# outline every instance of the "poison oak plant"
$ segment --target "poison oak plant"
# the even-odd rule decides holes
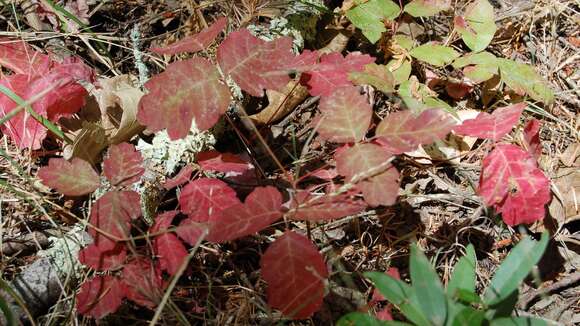
[[[548,321],[531,317],[513,317],[512,313],[518,300],[518,287],[540,260],[548,243],[549,235],[545,232],[539,242],[526,237],[515,246],[496,271],[490,283],[481,296],[476,293],[476,257],[474,247],[470,244],[466,249],[466,254],[456,264],[445,290],[435,270],[425,255],[415,246],[411,246],[410,265],[410,273],[411,285],[391,275],[374,272],[364,273],[370,279],[383,297],[397,308],[410,323],[376,319],[368,314],[357,312],[346,315],[337,324],[342,326],[353,325],[517,325],[549,325]]]
[[[420,45],[417,41],[397,32],[396,25],[402,13],[418,17],[430,16],[449,8],[449,1],[414,0],[403,9],[390,0],[357,1],[345,14],[372,43],[388,36],[393,59],[384,65],[376,64],[376,58],[362,53],[322,53],[306,50],[298,56],[292,53],[292,39],[285,36],[269,42],[258,39],[245,29],[231,32],[217,48],[217,63],[200,57],[170,63],[163,72],[152,77],[145,85],[147,93],[140,100],[137,118],[150,132],[165,130],[173,140],[186,137],[193,124],[200,130],[210,130],[227,110],[232,97],[225,80],[231,79],[249,96],[262,97],[265,90],[281,90],[297,74],[312,96],[321,96],[316,131],[321,139],[339,146],[333,155],[335,168],[311,172],[322,181],[315,187],[302,187],[303,176],[287,176],[291,189],[256,186],[242,202],[234,189],[218,178],[200,178],[190,181],[191,167],[184,169],[167,187],[183,185],[177,210],[159,213],[145,237],[151,246],[139,247],[129,255],[127,248],[141,216],[139,194],[126,188],[138,180],[143,172],[141,155],[128,143],[110,146],[102,170],[112,187],[92,205],[88,225],[95,242],[80,253],[81,260],[96,271],[82,286],[76,300],[79,313],[98,318],[115,311],[125,298],[152,309],[160,303],[169,276],[177,275],[188,255],[187,247],[203,241],[221,243],[252,235],[280,220],[321,222],[359,213],[368,207],[387,206],[397,203],[400,184],[399,170],[391,163],[397,156],[446,137],[450,133],[491,140],[491,150],[484,160],[478,192],[486,204],[495,208],[509,225],[534,222],[544,217],[544,205],[550,200],[549,181],[537,165],[535,158],[541,150],[537,122],[532,120],[525,129],[526,150],[502,140],[519,122],[525,103],[509,104],[459,124],[453,107],[411,74],[415,66],[428,65],[443,69],[455,69],[464,79],[446,82],[445,90],[452,98],[464,96],[474,88],[494,77],[500,78],[506,90],[549,104],[553,99],[552,92],[531,67],[482,52],[492,39],[495,29],[492,8],[486,0],[477,0],[467,7],[463,16],[457,16],[451,38],[458,34],[471,52],[463,53],[445,44],[428,43]],[[261,275],[268,284],[268,303],[291,319],[308,318],[321,307],[329,271],[316,245],[298,231],[288,229],[268,247],[261,260]],[[68,196],[88,195],[100,186],[99,176],[89,164],[77,158],[69,162],[63,159],[53,159],[38,172],[45,184]],[[14,116],[1,129],[22,147],[37,149],[41,139],[19,136],[46,133],[44,126],[29,118],[30,111],[14,112],[17,104],[9,96],[0,96],[0,113]],[[28,100],[30,91],[16,87],[19,74],[35,75],[29,67],[45,67],[45,59],[20,62],[14,52],[26,47],[0,46],[0,62],[18,73],[5,78],[2,85]],[[227,18],[220,18],[204,31],[167,47],[151,49],[161,55],[205,50],[226,27]],[[371,104],[359,91],[358,85],[371,85],[380,91],[400,98],[407,109],[389,114],[382,121],[376,121]],[[224,152],[204,164],[215,171],[243,173],[249,165],[234,155]],[[61,114],[73,114],[83,103],[75,96],[65,112],[51,110],[52,106],[35,103],[31,109],[50,120]],[[46,96],[46,102],[56,101],[54,96]],[[394,27],[387,32],[385,22]]]

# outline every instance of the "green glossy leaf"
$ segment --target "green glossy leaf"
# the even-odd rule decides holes
[[[482,51],[489,45],[496,31],[496,27],[495,22],[493,6],[486,0],[477,0],[467,7],[464,17],[455,17],[455,28],[460,33],[465,44],[473,51]]]
[[[377,272],[368,272],[363,275],[372,280],[375,286],[384,297],[391,303],[397,306],[402,313],[412,322],[417,325],[430,325],[430,323],[421,310],[421,308],[417,305],[412,304],[414,302],[414,290],[407,284],[388,275]]]
[[[393,74],[389,71],[387,67],[383,65],[379,65],[372,63],[366,65],[363,71],[350,73],[349,78],[353,83],[357,85],[361,85],[365,84],[370,85],[374,87],[378,90],[384,93],[392,93],[394,90],[394,79]]]
[[[475,250],[472,244],[469,244],[466,249],[466,255],[459,259],[459,260],[455,266],[449,282],[447,288],[447,293],[452,296],[454,296],[456,291],[460,289],[466,290],[470,292],[475,292],[476,270],[476,257]]]
[[[484,302],[490,306],[500,301],[509,296],[512,292],[518,288],[520,284],[530,272],[534,266],[538,263],[544,252],[548,243],[549,235],[544,233],[540,241],[533,240],[529,237],[525,237],[513,248],[504,261],[497,270],[484,294]]]
[[[401,60],[403,61],[395,60],[391,60],[386,66],[392,73],[394,80],[394,85],[398,85],[406,81],[408,81],[410,76],[412,67],[411,66],[411,62],[406,59]]]
[[[459,288],[455,290],[454,294],[454,298],[455,298],[459,301],[466,303],[473,304],[478,304],[482,302],[481,298],[478,294],[473,291],[468,290]]]
[[[430,43],[419,46],[413,49],[409,52],[410,55],[417,59],[435,66],[444,66],[450,63],[458,57],[460,56],[460,53],[454,50],[453,48],[437,44]]]
[[[498,59],[501,78],[502,81],[519,94],[528,94],[532,99],[549,104],[554,101],[554,94],[544,79],[536,72],[532,66],[523,63],[519,63],[508,59]]]
[[[472,325],[477,326],[482,324],[485,318],[484,312],[470,307],[467,307],[462,310],[455,316],[451,325],[456,326]]]
[[[422,311],[430,321],[432,325],[443,325],[447,314],[446,299],[443,287],[436,272],[427,257],[414,245],[411,247],[410,266],[410,274],[413,288],[415,292],[418,303]]]
[[[373,43],[377,42],[381,38],[382,33],[386,31],[384,20],[393,20],[400,14],[400,7],[390,0],[370,0],[368,1],[357,5],[346,12],[346,16],[353,24],[355,26],[360,29],[367,39]]]
[[[495,319],[490,322],[490,326],[544,326],[552,324],[545,320],[540,318],[528,317],[509,317],[507,318],[503,318]]]
[[[404,11],[408,13],[414,17],[422,17],[433,16],[441,11],[446,10],[450,8],[450,0],[413,0],[404,7]]]

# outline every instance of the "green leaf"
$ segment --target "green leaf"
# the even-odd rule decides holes
[[[501,76],[501,80],[505,83],[517,93],[522,95],[527,93],[532,99],[549,104],[554,101],[554,94],[544,79],[535,71],[533,67],[523,63],[519,63],[508,59],[498,59],[499,67]]]
[[[410,55],[417,59],[435,66],[444,66],[450,63],[455,59],[460,56],[460,53],[454,50],[453,48],[441,45],[430,43],[419,46],[413,49],[409,53]]]
[[[401,83],[398,89],[398,94],[403,100],[406,106],[411,110],[418,112],[431,108],[441,108],[450,113],[456,115],[455,110],[445,102],[437,98],[437,94],[431,90],[425,85],[418,82],[415,76],[412,76],[411,78]]]
[[[376,43],[380,38],[382,33],[386,31],[383,20],[393,20],[400,14],[400,7],[390,0],[369,0],[368,2],[362,3],[352,8],[346,12],[347,18],[352,22],[354,26],[362,30],[362,32],[372,43]]]
[[[456,30],[460,33],[464,42],[471,50],[476,52],[484,50],[490,43],[496,31],[496,29],[493,6],[486,0],[477,0],[467,7],[464,17],[456,17],[454,21]]]
[[[548,243],[549,237],[548,233],[544,233],[539,241],[535,241],[528,237],[524,238],[513,248],[504,261],[499,267],[496,272],[484,294],[484,302],[488,305],[492,305],[500,301],[509,296],[512,292],[518,288],[520,284],[530,272],[535,265],[539,262],[545,250]]]
[[[466,307],[458,313],[455,317],[452,323],[453,326],[474,325],[482,325],[482,323],[485,318],[484,312],[470,307]]]
[[[404,11],[408,13],[414,17],[422,17],[433,16],[441,11],[446,10],[450,8],[450,0],[414,0],[409,3],[404,7]]]
[[[516,305],[519,298],[519,291],[516,289],[505,298],[490,306],[486,312],[486,316],[488,319],[492,319],[504,317],[510,317]]]
[[[475,292],[476,270],[476,257],[475,250],[472,244],[469,244],[466,249],[466,255],[459,260],[455,266],[449,282],[447,288],[447,292],[450,296],[454,296],[456,291],[460,289],[466,290],[470,292]]]
[[[470,53],[461,57],[457,58],[452,64],[455,69],[462,68],[469,65],[484,65],[495,66],[497,70],[498,61],[496,57],[492,54],[488,52],[480,52],[476,53]]]
[[[395,321],[383,321],[379,320],[368,314],[360,312],[353,312],[344,316],[337,322],[337,326],[357,326],[361,325],[366,326],[410,326],[411,324]]]
[[[394,85],[398,85],[408,80],[410,76],[412,67],[410,61],[406,59],[402,59],[402,61],[396,60],[391,60],[386,66],[392,73],[394,80]]]
[[[394,42],[400,46],[404,49],[408,51],[412,49],[415,45],[416,44],[415,40],[408,36],[403,34],[398,34],[394,36],[393,37]]]
[[[366,65],[363,71],[359,72],[354,72],[349,74],[349,78],[353,83],[357,85],[361,85],[365,84],[370,85],[374,87],[378,90],[384,93],[392,93],[394,90],[394,79],[393,74],[389,71],[387,67],[383,65],[379,65],[372,63]]]
[[[427,257],[414,245],[411,247],[410,266],[410,274],[413,288],[415,292],[417,301],[424,313],[433,325],[443,325],[445,321],[447,311],[445,294],[442,285],[436,272]]]
[[[495,319],[490,322],[490,326],[544,326],[552,324],[545,320],[540,318],[528,317],[510,317],[508,318],[503,318]]]
[[[417,325],[431,325],[421,310],[421,307],[412,304],[414,296],[414,290],[406,283],[383,273],[375,272],[368,272],[363,275],[372,280],[375,286],[379,291],[388,301],[397,306],[402,313],[412,322]]]

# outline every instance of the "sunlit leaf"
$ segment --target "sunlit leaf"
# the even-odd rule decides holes
[[[309,317],[321,308],[324,295],[324,282],[328,275],[328,270],[322,256],[314,244],[304,236],[292,231],[286,231],[284,235],[274,241],[268,248],[262,257],[260,264],[263,278],[268,284],[267,294],[269,306],[278,309],[286,316],[293,319],[304,319]]]
[[[291,204],[288,215],[291,219],[298,220],[321,221],[337,219],[343,217],[356,214],[362,211],[366,208],[366,204],[362,201],[351,198],[351,194],[344,194],[332,196],[325,194],[314,194],[307,190],[303,190],[296,193]]]
[[[38,177],[42,180],[44,184],[67,196],[78,196],[91,193],[97,189],[100,185],[100,180],[98,175],[88,162],[74,157],[71,162],[60,158],[51,158],[47,166],[41,167],[38,172]]]
[[[355,85],[370,85],[374,87],[378,90],[386,94],[392,93],[394,90],[394,83],[395,83],[393,75],[387,66],[372,63],[365,66],[363,72],[356,72],[350,73],[349,78]]]
[[[408,53],[412,56],[417,59],[435,66],[444,66],[452,62],[458,57],[460,56],[460,53],[454,50],[453,48],[437,44],[432,43],[428,43],[414,48]]]
[[[454,132],[460,135],[463,135],[498,141],[512,130],[513,126],[517,124],[522,113],[526,106],[525,102],[520,103],[496,109],[492,114],[482,112],[474,119],[465,120],[461,125],[456,126],[453,128]]]
[[[220,180],[211,178],[202,178],[189,183],[183,188],[179,197],[179,201],[182,211],[192,219],[197,222],[205,222],[211,219],[215,215],[227,208],[239,204],[240,202],[236,195],[235,191],[224,182]]]
[[[526,147],[528,151],[538,161],[542,153],[542,146],[540,138],[540,129],[542,124],[540,120],[535,119],[531,119],[524,127],[524,139]]]
[[[463,16],[455,17],[454,24],[456,29],[461,35],[464,42],[471,50],[476,52],[484,50],[490,43],[495,33],[496,29],[494,11],[493,7],[488,0],[476,0],[467,7]]]
[[[350,20],[353,25],[362,30],[367,39],[373,43],[376,43],[380,38],[382,33],[386,31],[384,24],[384,20],[393,20],[399,15],[400,11],[399,6],[390,0],[368,0],[370,1],[360,3],[346,12],[346,17]]]
[[[507,59],[500,58],[498,60],[501,78],[502,81],[504,82],[517,93],[521,95],[528,94],[533,100],[541,101],[547,104],[551,104],[554,100],[554,93],[545,80],[536,72],[532,66]]]
[[[127,186],[139,181],[145,170],[142,166],[143,160],[141,153],[136,150],[134,145],[127,143],[123,143],[116,145],[109,146],[108,156],[103,163],[103,170],[104,174],[113,186],[122,185]]]
[[[50,57],[33,49],[23,40],[18,39],[0,38],[0,65],[9,69],[18,74],[31,75],[38,75],[47,73],[51,64]]]
[[[186,137],[191,128],[193,119],[198,130],[206,130],[212,127],[226,110],[230,101],[230,95],[228,87],[220,82],[220,75],[215,66],[205,59],[199,58],[194,58],[187,60],[171,63],[164,72],[153,77],[144,85],[150,92],[141,98],[137,117],[140,123],[146,126],[151,132],[166,129],[170,138],[174,140]]]
[[[413,0],[404,7],[404,11],[408,13],[414,17],[426,17],[435,15],[441,11],[448,10],[450,7],[450,0]]]

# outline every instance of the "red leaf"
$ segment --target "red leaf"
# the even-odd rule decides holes
[[[98,271],[111,270],[116,269],[124,264],[127,254],[125,244],[119,243],[111,250],[104,250],[93,244],[88,246],[79,252],[79,261],[83,264]]]
[[[130,221],[141,216],[140,198],[139,194],[133,191],[111,191],[99,198],[92,206],[90,217],[91,228],[89,228],[89,233],[93,236],[95,244],[103,250],[109,250],[114,248],[118,241],[108,237],[127,238],[129,235]]]
[[[143,258],[138,258],[131,261],[123,268],[123,281],[125,285],[125,289],[127,298],[138,304],[152,309],[158,305],[162,299],[165,286],[161,276],[161,271],[158,266],[154,266],[150,260]]]
[[[319,108],[322,114],[321,123],[317,130],[321,137],[327,141],[342,143],[359,141],[364,137],[371,122],[372,114],[372,110],[371,106],[365,97],[358,92],[357,88],[352,86],[345,87],[335,90],[332,94],[321,99]]]
[[[287,215],[292,219],[297,220],[320,221],[330,220],[356,214],[362,211],[366,208],[366,204],[359,200],[353,200],[349,194],[330,196],[325,194],[317,195],[305,190],[303,190],[296,193],[294,198],[291,202],[291,210]]]
[[[237,155],[229,153],[221,153],[214,150],[198,153],[197,158],[198,164],[206,171],[221,172],[226,174],[226,177],[240,176],[253,169],[255,167],[250,163]]]
[[[140,152],[138,152],[132,144],[126,143],[122,143],[120,144],[110,146],[108,156],[104,161],[103,172],[112,185],[116,186],[120,185],[127,186],[139,181],[145,170],[142,166],[143,159]]]
[[[315,177],[324,180],[329,181],[333,179],[338,176],[336,169],[319,169],[312,172],[308,173],[308,176]]]
[[[157,256],[158,256],[161,269],[167,271],[170,275],[174,275],[180,267],[188,253],[183,244],[173,233],[166,233],[155,237],[153,242],[153,246]]]
[[[238,238],[256,233],[265,228],[275,221],[281,218],[282,214],[281,208],[282,202],[282,197],[279,191],[273,186],[255,188],[253,192],[247,197],[244,203],[231,206],[219,214],[212,218],[210,232],[207,237],[207,241],[218,242],[224,242],[234,240]]]
[[[91,193],[97,189],[100,185],[99,177],[89,163],[79,158],[73,158],[71,162],[61,158],[51,158],[47,166],[39,168],[38,176],[44,184],[67,196],[79,196]]]
[[[314,244],[304,236],[292,231],[288,231],[271,244],[264,254],[261,260],[262,277],[268,284],[267,296],[269,305],[282,311],[285,316],[294,319],[304,319],[309,317],[319,310],[322,304],[324,295],[324,282],[328,275],[328,270],[322,256]]]
[[[493,206],[498,213],[502,213],[503,220],[509,225],[528,224],[543,219],[545,212],[544,206],[550,201],[550,181],[537,166],[535,161],[530,154],[518,147],[510,144],[499,144],[483,161],[480,183],[478,191],[488,206]]]
[[[497,141],[510,132],[514,125],[518,122],[522,112],[527,105],[523,102],[509,106],[496,109],[492,114],[482,112],[474,119],[470,119],[465,121],[460,125],[453,128],[454,132],[460,135],[469,136]]]
[[[225,209],[240,203],[240,201],[237,197],[235,191],[224,182],[220,180],[211,178],[203,178],[191,182],[184,187],[180,195],[179,200],[182,212],[188,215],[194,222],[205,222],[211,219],[214,215],[218,214]]]
[[[166,180],[163,186],[166,190],[169,190],[184,184],[188,182],[194,170],[192,166],[190,165],[185,165],[176,176],[170,179]]]
[[[524,140],[526,144],[527,149],[537,161],[540,157],[542,152],[542,147],[540,138],[540,134],[541,122],[536,119],[532,119],[525,125],[524,130]]]
[[[150,92],[141,98],[137,115],[138,121],[152,131],[167,129],[169,137],[173,140],[183,138],[187,135],[191,128],[193,118],[197,128],[203,131],[212,127],[226,110],[230,101],[230,95],[228,87],[220,82],[220,75],[215,66],[205,59],[199,58],[194,58],[189,60],[179,61],[170,64],[164,72],[151,78],[145,85]]]
[[[38,75],[46,73],[50,67],[51,61],[48,56],[33,49],[24,41],[15,39],[0,38],[0,66],[3,66],[13,71],[18,74],[33,75]]]
[[[125,295],[125,288],[122,282],[116,277],[107,275],[103,276],[98,276],[84,282],[79,293],[76,295],[76,304],[78,312],[83,315],[90,316],[96,319],[100,319],[107,315],[116,311],[120,306]]]
[[[345,177],[347,182],[356,182],[356,188],[362,191],[365,201],[371,206],[385,205],[386,206],[394,204],[398,195],[399,183],[399,174],[392,164],[386,162],[392,156],[388,151],[380,146],[372,144],[357,144],[353,146],[339,151],[335,155],[337,171]]]
[[[197,52],[206,49],[225,28],[227,24],[227,17],[221,17],[214,22],[213,24],[196,34],[176,42],[168,46],[162,48],[154,47],[150,49],[154,53],[172,55],[187,52]]]
[[[154,233],[162,232],[170,228],[172,222],[175,217],[179,212],[174,210],[172,211],[168,211],[160,214],[156,217],[155,222],[151,228],[149,232]]]
[[[366,54],[350,53],[344,58],[341,53],[333,52],[332,53],[321,55],[319,64],[313,65],[308,65],[305,67],[296,67],[303,72],[301,82],[307,86],[312,96],[327,96],[333,93],[335,89],[353,85],[349,79],[349,73],[363,71],[365,65],[374,62],[374,58]]]
[[[455,124],[454,120],[450,115],[439,109],[428,109],[416,115],[411,111],[400,111],[392,113],[379,124],[376,130],[377,141],[385,148],[393,154],[399,154],[414,150],[421,144],[429,144],[447,135]]]
[[[294,58],[292,51],[292,39],[289,37],[282,37],[270,42],[264,41],[254,36],[246,29],[231,32],[218,49],[217,56],[218,62],[224,74],[230,75],[235,82],[245,91],[254,96],[260,97],[264,95],[264,89],[274,90],[278,90],[285,86],[290,80],[289,75],[290,70],[289,63],[293,62]]]
[[[187,219],[182,221],[178,227],[177,226],[176,232],[179,237],[190,245],[195,246],[199,240],[203,235],[207,233],[208,226],[206,224],[198,223],[191,219]]]

